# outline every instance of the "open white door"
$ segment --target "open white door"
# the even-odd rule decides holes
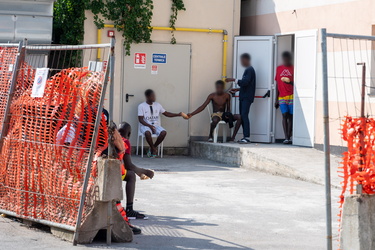
[[[254,103],[252,104],[250,114],[249,114],[251,126],[250,128],[251,132],[251,141],[269,143],[272,141],[271,135],[272,127],[272,100],[270,96],[271,89],[273,82],[273,66],[274,36],[246,36],[244,37],[235,37],[234,46],[234,67],[233,76],[238,79],[242,78],[245,69],[240,64],[240,56],[244,53],[249,53],[251,56],[252,66],[254,67],[256,74],[256,97]],[[239,113],[239,102],[238,97],[235,97],[233,101],[233,113]]]
[[[295,67],[295,71],[294,84],[295,82],[294,99],[293,144],[295,145],[302,146],[313,147],[314,143],[315,115],[315,102],[316,80],[316,70],[317,48],[317,30],[312,30],[308,31],[295,32],[295,59],[294,63]]]

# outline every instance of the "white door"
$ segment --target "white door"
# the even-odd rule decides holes
[[[132,125],[132,131],[131,142],[135,147],[138,125],[138,121],[137,108],[139,104],[145,101],[144,93],[146,89],[151,89],[155,91],[157,100],[167,111],[177,113],[182,111],[186,112],[189,106],[190,94],[190,76],[191,46],[187,44],[174,44],[142,43],[142,44],[132,44],[131,55],[124,57],[123,66],[122,116],[122,121],[126,121]],[[161,117],[161,123],[168,133],[164,145],[166,147],[188,147],[189,122],[180,117],[172,118]]]
[[[267,93],[270,93],[273,82],[273,66],[274,36],[254,36],[252,37],[235,37],[234,50],[234,71],[233,76],[238,79],[242,78],[245,69],[240,65],[240,57],[243,53],[247,53],[251,55],[251,61],[256,73],[256,90],[254,103],[252,104],[249,116],[250,120],[251,141],[269,143],[272,141],[271,135],[272,125],[272,100],[271,96],[267,96]],[[239,99],[237,95],[234,99],[233,113],[239,113]]]
[[[317,40],[317,30],[313,30],[309,31],[295,32],[295,58],[294,63],[295,67],[295,71],[294,84],[295,82],[294,99],[293,144],[301,146],[313,147],[314,143],[315,115],[315,101],[316,79]]]

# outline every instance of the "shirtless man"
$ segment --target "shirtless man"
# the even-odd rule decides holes
[[[209,136],[209,142],[213,142],[213,132],[219,122],[227,119],[222,115],[227,115],[231,116],[231,95],[225,92],[225,83],[219,79],[215,84],[216,92],[210,94],[207,98],[205,102],[197,109],[193,112],[188,114],[189,118],[203,111],[210,102],[212,102],[213,109],[213,113],[211,116],[212,121]],[[242,122],[241,120],[241,116],[237,114],[233,115],[233,119],[236,123],[234,131],[230,141],[234,141]]]

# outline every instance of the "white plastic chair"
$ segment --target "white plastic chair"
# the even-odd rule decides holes
[[[227,124],[226,122],[221,120],[217,125],[214,131],[213,132],[213,137],[214,143],[217,143],[218,136],[220,125],[224,125],[223,130],[223,142],[224,144],[227,140]],[[212,119],[211,115],[212,115],[210,107],[210,103],[207,107],[208,107],[209,118],[212,124]]]
[[[139,139],[141,139],[141,148],[142,148],[141,152],[141,156],[143,159],[144,151],[144,141],[145,137],[143,133],[141,133],[140,129],[141,125],[139,122],[138,127],[137,145],[136,151],[136,155],[139,155]],[[159,155],[162,159],[163,157],[164,142],[163,141],[158,147],[158,157]],[[156,134],[152,134],[152,138],[157,138],[158,136]]]

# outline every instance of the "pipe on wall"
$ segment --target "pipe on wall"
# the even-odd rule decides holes
[[[223,53],[222,62],[222,74],[221,79],[225,80],[227,72],[227,64],[228,42],[228,32],[224,29],[212,29],[190,28],[175,28],[175,29],[168,27],[164,27],[154,26],[156,27],[151,27],[153,30],[168,31],[193,32],[210,33],[218,33],[223,34],[223,44],[222,55]],[[98,29],[97,34],[97,43],[100,44],[102,39],[102,29]],[[97,54],[97,60],[100,61],[102,60],[101,55],[101,51],[102,50],[98,49]],[[115,28],[115,25],[111,24],[106,24],[105,23],[104,28]]]

